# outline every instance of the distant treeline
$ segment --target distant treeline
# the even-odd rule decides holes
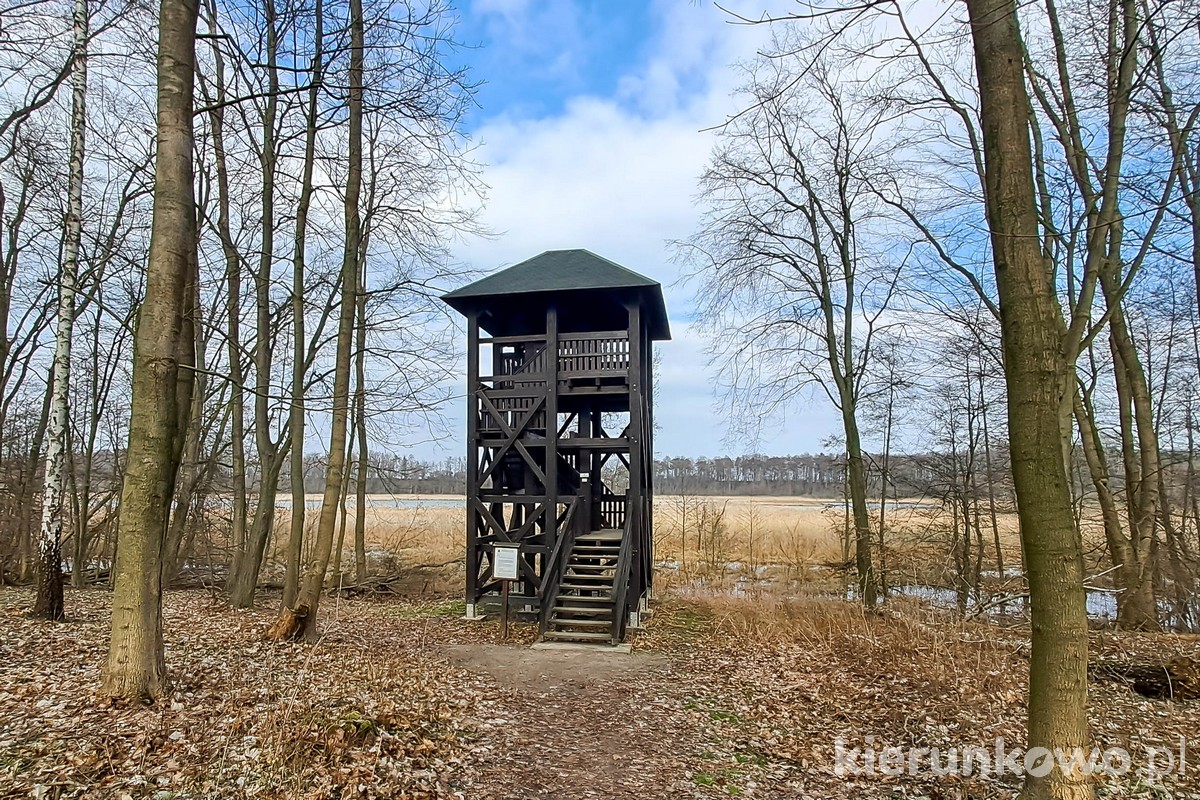
[[[655,489],[659,494],[740,495],[766,494],[829,497],[842,496],[844,458],[820,453],[784,456],[731,456],[689,458],[667,457],[656,460]],[[408,457],[372,456],[368,477],[367,492],[375,494],[465,494],[465,459],[460,457],[434,461],[425,461]],[[920,467],[915,459],[893,459],[893,479],[907,485],[920,485]],[[310,456],[306,461],[305,487],[308,492],[323,491],[324,459]],[[623,476],[613,475],[610,482],[623,485]],[[288,480],[286,474],[280,478],[284,485]]]
[[[687,458],[683,457],[667,457],[656,461],[655,488],[659,494],[688,495],[755,495],[841,497],[845,494],[845,457],[841,454],[801,454],[780,456],[752,455]],[[885,477],[888,497],[907,497],[943,494],[939,489],[943,483],[953,482],[954,467],[963,461],[962,454],[892,454],[885,460],[881,455],[865,453],[869,488],[877,496],[884,491]],[[1006,468],[995,467],[990,479],[1002,492],[1009,479]]]
[[[830,497],[839,496],[844,492],[844,458],[825,454],[803,454],[783,456],[754,455],[687,458],[683,457],[666,457],[656,461],[655,488],[659,494],[742,495],[796,495]]]
[[[465,494],[465,482],[466,462],[464,457],[425,461],[406,456],[370,455],[366,491],[370,494]],[[306,469],[304,478],[306,493],[318,493],[324,490],[325,462],[323,457],[308,456],[305,460]],[[286,472],[281,477],[281,485],[291,485]]]
[[[840,497],[844,494],[844,456],[832,454],[798,454],[779,456],[755,455],[704,457],[663,457],[655,461],[655,489],[658,494],[725,495],[760,495]],[[372,456],[368,478],[367,492],[409,494],[465,494],[465,459],[460,457],[434,461],[392,456],[384,457]],[[920,496],[934,492],[946,471],[947,454],[900,455],[892,454],[886,463],[888,496]],[[324,474],[322,458],[309,457],[304,483],[308,492],[321,492]],[[874,492],[883,491],[884,462],[881,456],[867,455],[868,474]],[[997,460],[1006,466],[994,468],[993,481],[1000,486],[1007,483],[1006,458]],[[610,477],[614,484],[622,484],[622,476],[615,475]]]

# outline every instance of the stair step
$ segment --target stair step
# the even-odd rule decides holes
[[[607,607],[599,607],[595,606],[587,607],[582,607],[557,604],[552,609],[552,615],[558,615],[567,614],[594,617],[595,616],[611,617],[612,610],[611,606]]]
[[[609,594],[605,599],[611,600],[611,585],[607,586],[600,584],[581,584],[565,582],[560,584],[560,589],[569,589],[587,591],[608,590]]]
[[[579,563],[571,561],[567,565],[567,569],[614,572],[616,565],[609,564]]]
[[[547,631],[542,638],[557,641],[583,641],[606,642],[611,643],[613,637],[608,633],[596,633],[580,631]]]
[[[622,531],[618,529],[602,529],[600,530],[578,535],[575,541],[590,543],[594,542],[613,541],[620,541],[623,535]]]
[[[555,602],[560,604],[569,601],[572,603],[603,604],[611,606],[613,602],[611,595],[605,596],[571,595],[569,594],[559,594]]]
[[[596,588],[597,585],[609,584],[613,583],[613,575],[577,574],[567,574],[565,578],[574,583],[581,581],[588,581],[591,588]]]
[[[581,619],[565,619],[558,617],[553,617],[551,622],[557,630],[567,626],[582,628],[591,628],[610,629],[612,623],[610,619],[601,620]]]
[[[579,552],[583,551],[590,552],[595,552],[619,554],[620,546],[615,544],[612,545],[599,543],[594,544],[588,543],[581,543],[577,542],[573,547],[573,552]]]

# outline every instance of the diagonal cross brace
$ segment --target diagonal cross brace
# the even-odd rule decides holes
[[[498,447],[489,466],[478,480],[479,486],[483,485],[501,463],[503,455],[510,449],[515,448],[543,486],[547,485],[547,477],[523,444],[517,439],[545,402],[545,396],[538,397],[525,416],[515,428],[509,425],[502,414],[481,389],[477,395],[490,415],[499,425],[506,438]]]

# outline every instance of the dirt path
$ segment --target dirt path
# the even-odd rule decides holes
[[[473,753],[480,766],[467,796],[497,798],[618,798],[709,797],[717,794],[709,787],[696,783],[694,762],[705,752],[706,734],[688,711],[688,697],[669,658],[656,654],[531,649],[527,646],[483,645],[450,645],[444,652],[450,662],[495,683],[495,695],[484,700],[480,722],[481,738]]]

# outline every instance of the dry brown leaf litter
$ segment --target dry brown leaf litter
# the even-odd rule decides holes
[[[201,593],[168,593],[165,602],[166,655],[171,682],[170,696],[152,706],[113,707],[96,697],[108,633],[108,596],[100,591],[71,592],[68,605],[71,622],[55,625],[24,618],[29,593],[4,590],[0,609],[5,634],[0,644],[0,794],[5,797],[152,798],[433,798],[454,796],[451,779],[462,763],[466,719],[479,690],[464,673],[447,673],[438,662],[420,655],[421,623],[343,606],[318,646],[271,644],[262,638],[272,611],[239,612],[215,603]]]
[[[1012,797],[1015,783],[948,776],[840,777],[833,773],[834,737],[859,747],[869,735],[881,746],[936,746],[1022,740],[1027,640],[1022,631],[936,620],[911,609],[873,619],[842,603],[665,602],[635,640],[635,656],[565,656],[528,649],[535,627],[514,623],[509,641],[501,643],[498,623],[460,621],[461,605],[399,600],[327,601],[320,645],[274,645],[261,637],[274,616],[270,601],[255,612],[233,611],[198,592],[168,593],[166,600],[167,662],[173,684],[170,697],[153,707],[109,707],[95,698],[106,643],[108,594],[98,591],[68,593],[69,624],[50,625],[25,618],[30,592],[5,588],[0,596],[0,797],[182,799],[195,798],[673,798]],[[1200,711],[1195,704],[1144,700],[1117,683],[1093,686],[1093,724],[1098,742],[1134,748],[1187,738],[1200,759]],[[1163,657],[1200,650],[1194,638],[1097,634],[1092,649],[1106,657]],[[1152,787],[1116,779],[1101,787],[1101,797],[1196,797],[1200,760],[1188,775]]]

